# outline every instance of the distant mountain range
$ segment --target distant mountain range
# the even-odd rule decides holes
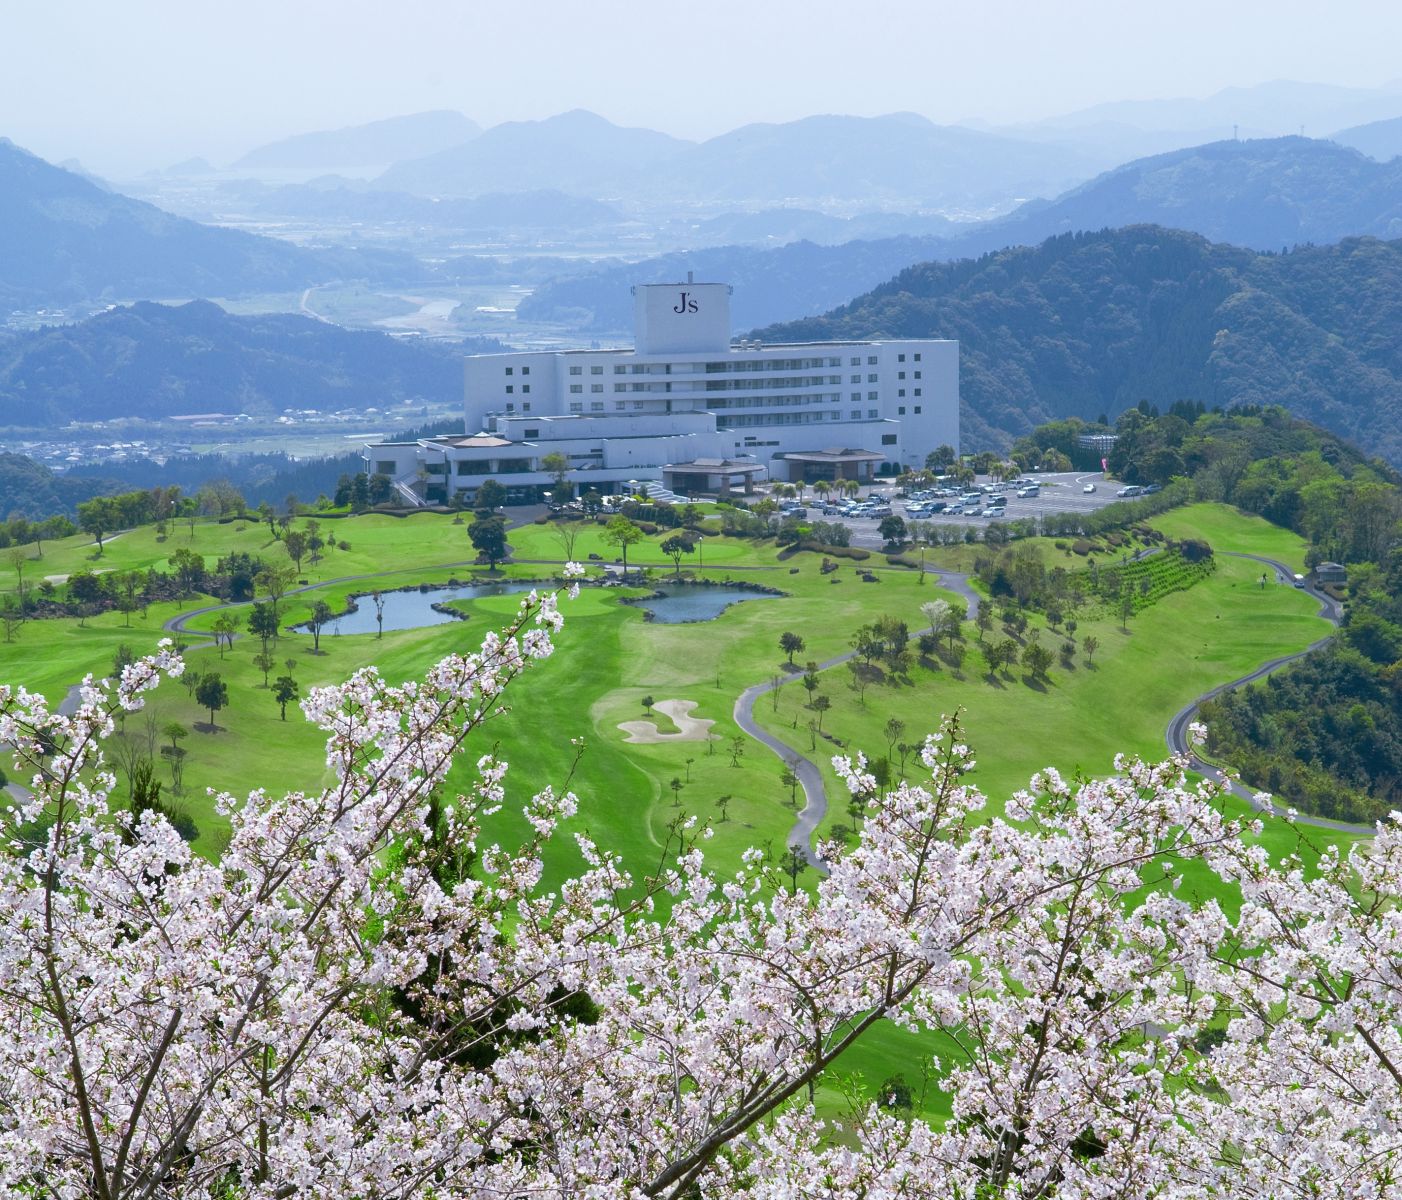
[[[7,309],[88,301],[240,295],[253,292],[291,290],[334,279],[361,278],[403,282],[422,278],[426,271],[411,256],[394,252],[302,248],[280,240],[199,224],[102,188],[0,139],[0,308]]]
[[[1114,416],[1143,399],[1165,408],[1181,398],[1217,405],[1277,403],[1397,464],[1402,463],[1402,341],[1395,336],[1402,318],[1402,243],[1365,238],[1273,255],[1212,243],[1196,235],[1147,225],[1056,237],[1036,247],[1011,249],[976,260],[920,264],[825,316],[761,328],[756,335],[767,341],[805,341],[873,337],[940,337],[960,340],[963,433],[967,446],[1003,445],[1050,418]]]
[[[1356,149],[1380,162],[1387,162],[1402,154],[1402,117],[1395,117],[1340,130],[1331,135],[1331,140]]]
[[[1402,237],[1402,162],[1380,164],[1351,149],[1329,142],[1291,137],[1248,141],[1226,141],[1142,159],[1103,174],[1051,201],[1030,202],[1003,219],[952,228],[948,236],[882,239],[827,246],[799,243],[772,250],[735,246],[665,256],[630,265],[603,265],[541,286],[518,307],[523,318],[572,322],[598,332],[626,331],[632,322],[628,285],[682,278],[688,268],[702,277],[734,283],[733,313],[738,328],[816,314],[878,283],[885,272],[921,261],[971,257],[1014,245],[1034,245],[1061,233],[1147,223],[1185,229],[1213,239],[1267,251],[1309,242],[1326,243],[1348,236]]]
[[[272,416],[288,408],[330,411],[387,406],[405,400],[455,398],[462,390],[462,353],[504,349],[490,340],[453,345],[399,340],[378,332],[352,331],[297,315],[233,316],[211,302],[195,301],[178,307],[144,302],[112,310],[79,323],[0,338],[0,426],[38,429],[59,427],[68,422],[132,418],[156,419],[211,412]]]
[[[459,146],[393,166],[376,180],[379,187],[433,196],[471,196],[492,191],[555,188],[575,194],[683,209],[724,205],[760,207],[816,202],[825,210],[1005,208],[1012,198],[1054,193],[1110,164],[1089,155],[955,126],[939,126],[911,113],[879,117],[817,116],[782,124],[752,124],[698,144],[649,130],[622,128],[590,112],[578,110],[544,120],[502,124]]]
[[[482,128],[458,111],[439,110],[396,117],[330,131],[311,132],[285,138],[257,147],[232,164],[233,170],[274,168],[321,169],[386,166],[399,161],[429,155],[466,142],[480,134]]]

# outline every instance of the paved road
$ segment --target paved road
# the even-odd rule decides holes
[[[825,866],[813,847],[813,837],[827,814],[828,802],[821,770],[814,762],[759,726],[753,717],[756,700],[775,689],[775,683],[771,680],[747,688],[736,700],[733,711],[735,721],[743,731],[766,747],[783,761],[798,777],[805,796],[805,803],[787,837],[787,846],[799,848],[810,864],[822,873],[826,873]],[[970,619],[977,615],[980,597],[969,585],[968,576],[964,573],[931,571],[935,584],[956,593],[966,601]],[[849,661],[857,655],[854,650],[819,662],[817,670],[822,671]],[[780,680],[779,687],[798,678],[795,673]],[[929,630],[922,629],[911,635],[916,638]]]
[[[1215,688],[1197,698],[1175,715],[1166,730],[1166,743],[1171,753],[1185,755],[1194,770],[1226,786],[1232,794],[1251,803],[1257,792],[1241,783],[1226,781],[1221,771],[1196,756],[1188,736],[1188,725],[1194,720],[1201,705],[1225,692],[1258,680],[1283,666],[1327,645],[1334,638],[1332,634],[1312,643],[1304,650],[1272,659],[1245,676]],[[1374,826],[1333,821],[1323,818],[1300,814],[1295,817],[1297,823],[1358,835],[1372,835],[1375,831]],[[1294,572],[1285,564],[1267,557],[1244,553],[1222,552],[1230,556],[1254,560],[1273,569],[1277,585],[1293,586]],[[1321,604],[1319,615],[1338,627],[1342,618],[1342,605],[1336,600],[1312,587],[1305,587],[1305,591]],[[1285,808],[1272,802],[1269,810],[1277,816],[1285,815]]]

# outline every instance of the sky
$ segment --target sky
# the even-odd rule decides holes
[[[1371,88],[1402,78],[1402,5],[1393,0],[1181,0],[1161,5],[1138,0],[924,0],[492,0],[333,0],[0,0],[0,134],[54,162],[76,156],[87,168],[120,176],[202,155],[219,167],[269,139],[430,109],[453,108],[486,125],[586,107],[614,121],[701,139],[752,121],[783,121],[817,113],[917,112],[939,123],[1033,121],[1107,101],[1206,96],[1223,88],[1287,79]]]

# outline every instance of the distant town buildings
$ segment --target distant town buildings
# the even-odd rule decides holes
[[[636,286],[634,348],[478,355],[465,361],[465,435],[365,445],[366,470],[390,476],[402,498],[420,502],[471,501],[480,482],[491,477],[506,485],[511,501],[537,500],[555,479],[541,464],[546,455],[564,455],[575,489],[613,493],[647,480],[686,494],[747,489],[760,480],[868,479],[884,464],[921,468],[928,452],[943,443],[959,448],[958,342],[912,339],[764,345],[730,338],[729,284],[687,282]]]

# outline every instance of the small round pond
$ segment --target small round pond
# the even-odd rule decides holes
[[[651,620],[660,623],[687,623],[713,620],[731,605],[748,601],[775,599],[777,594],[734,587],[673,584],[659,589],[651,596],[623,602],[641,608],[651,613]]]
[[[543,585],[528,581],[502,581],[496,582],[383,592],[383,630],[387,632],[413,629],[445,623],[459,619],[450,613],[437,610],[433,606],[450,601],[526,592]],[[327,622],[322,628],[322,635],[374,633],[381,627],[377,622],[376,605],[371,595],[359,595],[354,598],[358,609]],[[305,631],[306,626],[299,626],[299,631]]]

